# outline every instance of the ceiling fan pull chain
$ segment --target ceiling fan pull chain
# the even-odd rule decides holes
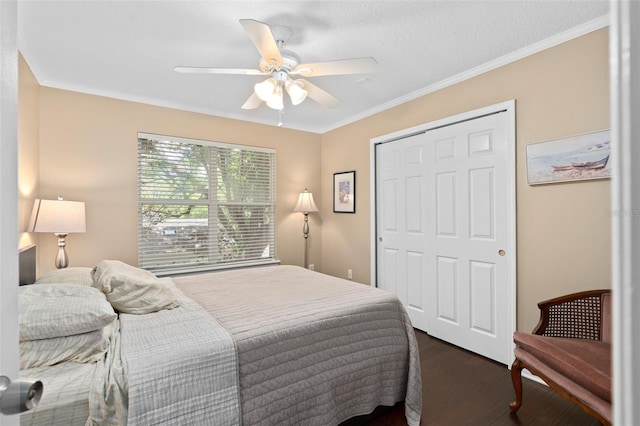
[[[281,110],[278,110],[279,120],[277,125],[279,126],[277,127],[283,127],[284,124],[282,120],[283,109],[279,109]]]

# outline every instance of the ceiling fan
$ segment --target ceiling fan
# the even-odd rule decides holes
[[[242,106],[243,109],[256,109],[263,101],[271,108],[281,111],[284,107],[283,100],[283,91],[287,92],[293,105],[298,105],[308,97],[327,107],[335,107],[341,104],[340,100],[317,86],[302,78],[293,79],[294,76],[310,77],[351,74],[370,73],[375,71],[377,63],[372,57],[368,57],[313,63],[301,63],[298,55],[291,51],[284,49],[292,31],[286,27],[271,27],[265,23],[251,19],[240,19],[240,23],[257,49],[261,56],[258,69],[215,68],[199,67],[175,67],[175,71],[185,73],[260,75],[271,76],[254,87],[254,92]]]

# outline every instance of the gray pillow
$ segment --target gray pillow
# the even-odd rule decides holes
[[[180,306],[171,289],[155,276],[151,272],[137,268],[117,260],[103,260],[96,267],[93,274],[94,280],[97,285],[104,293],[114,309],[119,312],[133,314],[142,314],[154,312],[164,309],[170,309]]]
[[[64,283],[89,286],[93,286],[94,284],[92,272],[92,268],[86,267],[67,267],[69,268],[58,269],[46,272],[37,279],[35,280],[34,284]]]
[[[63,362],[70,361],[80,363],[89,363],[96,362],[103,358],[110,346],[110,336],[116,328],[117,321],[112,321],[109,325],[96,331],[68,336],[57,337],[44,339],[23,341],[19,343],[20,353],[20,369],[24,369],[45,366],[51,366]]]
[[[41,285],[19,286],[19,319],[20,341],[41,339],[74,335],[100,330],[116,318],[116,314],[104,295],[96,288],[72,284],[46,284]]]

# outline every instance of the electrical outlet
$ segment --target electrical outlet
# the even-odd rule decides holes
[[[352,269],[348,269],[347,272],[347,277],[348,279],[352,279],[353,275],[352,273]]]
[[[315,265],[313,264],[309,264],[308,267],[309,270],[314,271],[315,269]]]

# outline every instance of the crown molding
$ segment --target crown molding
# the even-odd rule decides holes
[[[333,126],[319,130],[320,133],[325,133],[355,122],[413,100],[488,72],[569,41],[608,26],[610,22],[610,15],[604,15],[599,18],[592,20],[513,52],[468,70],[392,100],[337,123]]]

